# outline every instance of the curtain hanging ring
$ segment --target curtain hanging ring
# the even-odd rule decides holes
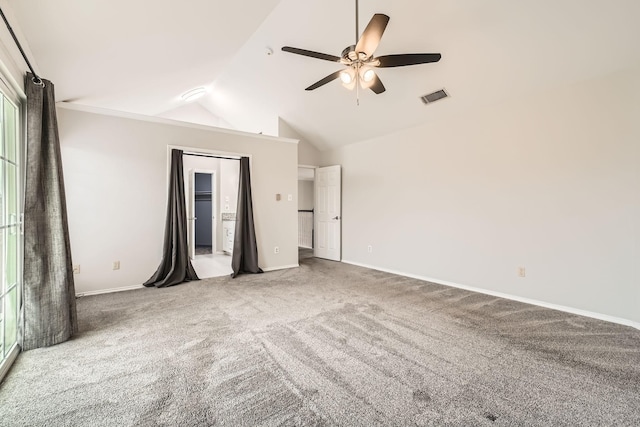
[[[44,81],[38,77],[36,76],[35,76],[31,79],[34,84],[40,86],[44,88],[45,86]]]

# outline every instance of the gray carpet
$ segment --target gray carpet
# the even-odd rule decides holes
[[[0,426],[331,426],[464,426],[501,425],[640,426],[640,330],[348,265],[306,257],[300,268],[232,279],[221,277],[164,289],[153,288],[78,299],[80,334],[68,343],[23,353],[0,388]]]
[[[302,260],[313,257],[314,250],[310,248],[304,248],[300,247],[298,248],[299,260]]]

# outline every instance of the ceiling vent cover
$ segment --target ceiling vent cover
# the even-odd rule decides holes
[[[425,104],[429,104],[447,97],[449,97],[448,93],[443,89],[442,89],[435,92],[422,96],[421,99]]]

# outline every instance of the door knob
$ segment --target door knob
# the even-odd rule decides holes
[[[339,216],[336,216],[332,219],[337,220],[341,219],[340,218]]]

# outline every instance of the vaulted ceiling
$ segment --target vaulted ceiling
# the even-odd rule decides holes
[[[276,134],[279,117],[320,150],[336,147],[468,111],[485,108],[512,98],[640,65],[640,24],[640,2],[633,0],[587,1],[579,0],[392,0],[360,0],[360,25],[361,31],[374,13],[384,13],[392,17],[376,54],[435,52],[443,54],[440,63],[379,70],[378,74],[388,90],[379,96],[370,91],[360,91],[358,95],[335,81],[314,91],[304,91],[306,87],[342,67],[334,63],[281,52],[281,47],[287,45],[339,56],[344,48],[355,43],[355,2],[342,0],[254,0],[242,2],[215,0],[154,1],[108,0],[59,0],[47,2],[36,0],[13,0],[10,5],[42,75],[56,83],[57,100],[149,115],[162,115],[185,106],[179,95],[195,86],[207,86],[209,93],[195,102],[235,129]],[[420,96],[445,87],[452,98],[424,106]]]

